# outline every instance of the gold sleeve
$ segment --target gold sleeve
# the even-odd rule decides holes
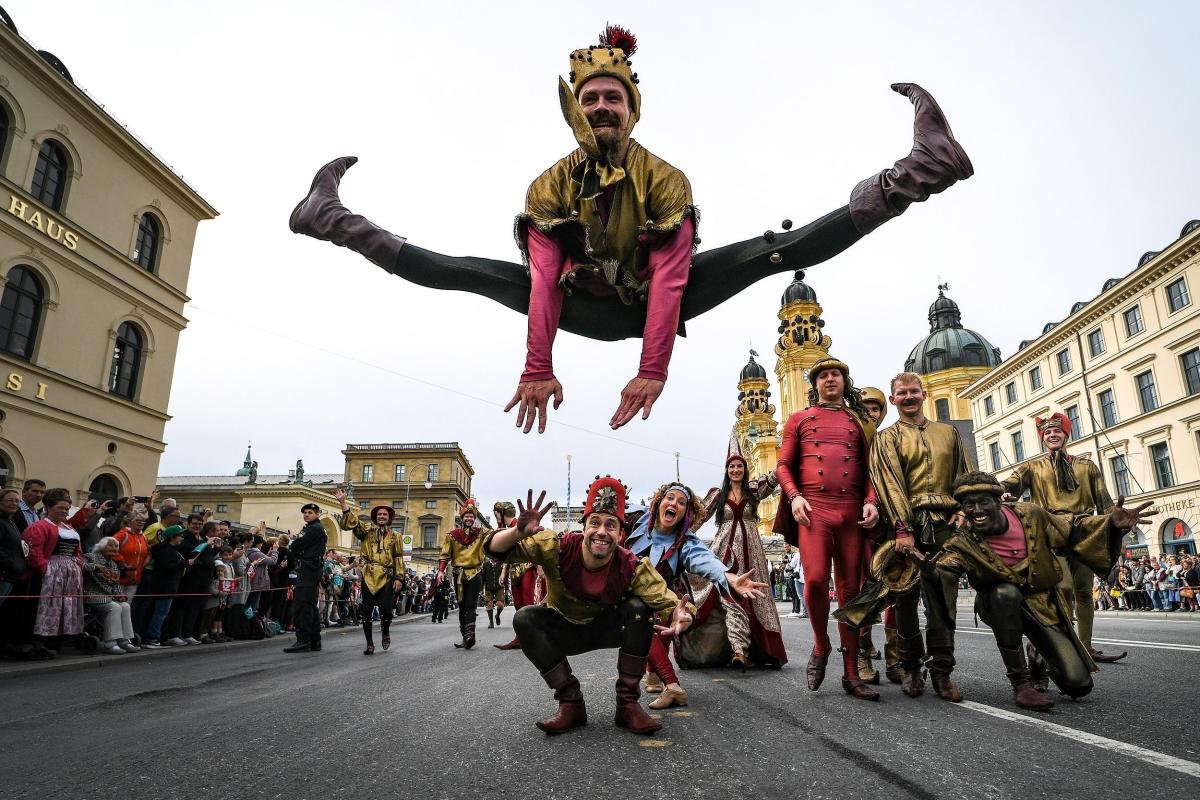
[[[403,546],[401,534],[397,533],[392,536],[393,562],[394,573],[397,578],[404,576],[406,572],[406,566],[403,553]]]
[[[652,192],[647,202],[647,209],[651,218],[641,226],[642,230],[667,231],[677,230],[682,223],[683,218],[691,213],[692,205],[692,194],[690,184],[683,172],[663,163],[654,165],[656,170],[664,167],[669,171],[658,180],[654,181]]]
[[[870,478],[875,487],[879,502],[885,513],[886,518],[894,525],[903,524],[910,532],[914,527],[905,478],[902,469],[898,443],[899,437],[891,433],[893,429],[889,428],[876,437],[869,453],[869,468]]]
[[[1005,492],[1019,498],[1030,488],[1032,479],[1032,472],[1029,466],[1029,461],[1017,467],[1014,471],[1008,478],[1001,482],[1001,484]]]
[[[659,612],[672,609],[678,604],[679,598],[670,590],[660,574],[651,566],[648,559],[643,558],[638,565],[630,588],[632,593],[648,605],[652,610]],[[689,605],[690,610],[694,613],[695,609]]]
[[[1096,505],[1096,511],[1101,514],[1109,514],[1114,506],[1112,498],[1107,489],[1102,472],[1097,464],[1088,460],[1088,478]]]
[[[1078,559],[1094,571],[1102,575],[1107,573],[1116,561],[1120,551],[1120,542],[1124,533],[1110,526],[1110,515],[1074,515],[1063,513],[1051,513],[1034,504],[1024,504],[1031,518],[1045,529],[1051,548],[1056,549],[1067,548]]]
[[[453,558],[453,551],[452,547],[453,543],[453,537],[447,534],[444,539],[443,543],[440,550],[439,559],[448,563],[451,563]]]
[[[966,561],[954,548],[953,536],[932,560],[930,564],[931,569],[942,571],[956,575],[960,575],[968,571]]]
[[[369,532],[370,526],[370,522],[366,520],[360,520],[356,512],[352,507],[341,514],[340,525],[341,529],[352,532],[356,539],[363,540]]]
[[[557,547],[557,532],[547,529],[520,541],[505,553],[494,554],[489,548],[490,540],[498,531],[494,530],[485,535],[483,548],[485,556],[505,566],[529,564],[543,566],[553,561]]]

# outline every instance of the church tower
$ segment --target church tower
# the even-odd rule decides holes
[[[779,336],[775,348],[777,359],[775,370],[780,389],[781,418],[785,422],[790,415],[807,407],[809,386],[806,376],[810,367],[819,360],[828,356],[832,340],[822,332],[825,325],[815,291],[804,282],[804,270],[797,270],[793,280],[783,293],[779,314]]]
[[[738,385],[738,404],[736,412],[735,432],[742,444],[742,449],[747,458],[750,475],[755,478],[763,476],[775,468],[780,445],[775,417],[775,406],[770,403],[771,394],[766,369],[755,361],[756,351],[750,350],[749,362],[742,368]],[[771,533],[778,499],[772,496],[759,504],[760,534],[767,535]]]

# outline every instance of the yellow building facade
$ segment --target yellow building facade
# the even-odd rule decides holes
[[[1200,289],[1200,219],[1185,225],[1178,239],[1159,252],[1146,253],[1130,274],[1106,281],[1097,297],[1075,303],[1064,320],[1046,325],[1039,337],[1023,342],[1018,352],[960,393],[970,404],[981,463],[1001,478],[1042,451],[1034,420],[1061,411],[1072,421],[1073,430],[1068,452],[1092,459],[1101,469],[1111,494],[1128,496],[1130,504],[1153,500],[1157,514],[1126,541],[1127,555],[1196,552],[1196,530],[1200,522],[1200,309],[1194,293]]]
[[[345,458],[345,482],[352,483],[357,504],[362,509],[387,504],[396,510],[395,528],[402,533],[411,533],[413,537],[413,557],[420,562],[435,562],[444,539],[456,526],[457,513],[470,497],[474,471],[466,455],[457,442],[437,443],[395,443],[349,444],[342,452]],[[485,514],[490,514],[490,504],[480,507]]]
[[[194,240],[199,222],[214,218],[218,212],[76,84],[66,66],[55,56],[32,48],[7,21],[0,24],[0,323],[0,470],[5,484],[18,485],[28,477],[70,489],[77,504],[89,498],[151,493],[159,465],[178,340],[187,323],[183,314]]]

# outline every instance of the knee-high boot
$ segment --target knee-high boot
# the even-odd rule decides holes
[[[637,734],[653,734],[662,728],[662,723],[649,716],[639,703],[640,691],[640,682],[645,670],[646,659],[620,651],[617,664],[618,674],[615,688],[616,692],[616,712],[614,721],[617,726],[624,727]]]
[[[362,624],[363,630],[366,642],[366,648],[364,651],[365,656],[374,653],[374,646],[372,626],[372,621],[368,615]]]
[[[924,654],[924,642],[920,632],[910,637],[897,635],[896,643],[899,663],[903,673],[901,681],[902,691],[909,697],[918,697],[923,693],[924,681],[924,671],[922,667],[922,661]]]
[[[568,661],[565,658],[541,676],[554,692],[554,696],[560,705],[558,711],[550,717],[536,722],[537,727],[550,735],[559,735],[577,727],[585,726],[587,720],[586,711],[579,683],[573,674]]]
[[[900,663],[897,644],[897,631],[893,628],[885,628],[885,644],[884,648],[885,674],[888,680],[892,683],[898,684],[902,682],[904,673]]]
[[[1014,649],[998,647],[1000,653],[1006,669],[1006,673],[1013,688],[1014,702],[1021,708],[1038,711],[1047,711],[1054,705],[1053,701],[1036,689],[1030,678],[1030,672],[1024,653],[1019,646]]]
[[[939,698],[952,702],[961,702],[963,697],[961,692],[951,679],[951,673],[954,665],[953,644],[953,631],[946,629],[926,629],[929,656],[928,663],[930,679],[934,689]]]
[[[873,666],[871,662],[873,647],[873,643],[871,639],[871,628],[867,627],[859,631],[859,648],[856,666],[859,680],[868,684],[879,684],[880,680],[878,671]]]

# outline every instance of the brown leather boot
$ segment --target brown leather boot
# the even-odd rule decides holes
[[[885,628],[885,644],[884,649],[885,671],[886,678],[892,683],[898,684],[902,682],[904,672],[899,661],[897,645],[897,633],[895,629]]]
[[[548,686],[555,691],[555,698],[559,703],[559,709],[553,716],[536,722],[537,727],[550,735],[558,735],[586,724],[587,719],[585,707],[578,680],[573,675],[568,661],[564,659],[554,667],[542,675]]]
[[[1047,711],[1055,704],[1052,700],[1036,689],[1030,679],[1029,669],[1024,653],[1020,647],[1013,649],[999,647],[999,651],[1006,668],[1006,673],[1013,687],[1014,702],[1021,708],[1037,711]]]
[[[522,648],[519,639],[520,638],[514,636],[514,638],[508,643],[500,645],[493,645],[494,648],[501,650],[514,650]]]
[[[844,674],[841,681],[843,690],[848,694],[863,700],[874,701],[879,701],[879,694],[858,677],[862,657],[861,653],[851,653],[842,648]],[[876,673],[876,681],[879,675]],[[868,659],[867,664],[871,664]]]
[[[933,97],[917,84],[898,83],[891,86],[893,90],[908,97],[914,105],[914,141],[911,153],[895,163],[893,167],[861,182],[854,188],[849,204],[851,219],[857,230],[865,235],[890,219],[902,213],[914,202],[920,202],[973,175],[973,167],[969,158],[957,141],[942,111]]]
[[[338,193],[340,181],[348,168],[357,162],[357,157],[341,157],[326,164],[315,175],[308,194],[294,209],[289,219],[289,226],[292,231],[354,250],[384,269],[392,270],[405,240],[378,227],[360,215],[351,213],[341,202]]]
[[[918,697],[923,693],[924,683],[924,671],[922,667],[922,660],[924,653],[924,643],[920,632],[911,637],[898,636],[896,641],[899,663],[902,670],[901,686],[903,693],[912,698]]]
[[[646,657],[639,657],[620,651],[617,664],[618,674],[615,687],[616,693],[616,712],[614,721],[617,726],[626,728],[636,734],[653,734],[662,728],[662,723],[652,718],[639,704],[641,678],[645,671]]]
[[[876,685],[880,683],[879,672],[873,667],[872,656],[873,644],[871,638],[871,628],[867,627],[859,631],[859,645],[856,666],[857,679],[866,684]]]
[[[932,685],[939,698],[952,702],[961,702],[963,695],[950,678],[955,664],[954,653],[953,631],[948,629],[926,629],[926,636],[928,658],[926,663]]]
[[[825,677],[827,664],[830,655],[817,656],[814,649],[806,666],[807,687],[814,692],[818,690]]]
[[[1035,689],[1043,693],[1048,690],[1050,680],[1048,666],[1030,641],[1026,646],[1027,662],[1030,674],[1031,681]]]

